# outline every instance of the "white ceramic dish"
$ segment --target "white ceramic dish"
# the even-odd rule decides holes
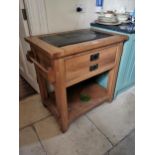
[[[103,17],[110,18],[114,17],[116,15],[112,12],[102,12],[98,13],[98,14]]]
[[[104,13],[104,17],[105,17],[109,18],[114,17],[114,14],[112,13]]]
[[[117,14],[116,16],[119,22],[120,20],[120,22],[127,21],[129,17],[129,15],[128,14]]]
[[[120,22],[103,22],[96,20],[95,22],[100,24],[107,25],[114,25],[112,26],[123,24]]]
[[[107,17],[99,16],[98,19],[98,21],[105,22],[118,22],[117,18],[115,16],[113,17],[109,17],[111,18]]]

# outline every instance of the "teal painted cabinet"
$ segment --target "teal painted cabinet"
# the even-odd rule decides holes
[[[93,28],[104,31],[109,32],[113,32],[115,33],[128,35],[129,39],[129,40],[124,43],[123,51],[121,59],[119,68],[117,81],[116,84],[115,93],[114,95],[115,97],[120,93],[127,89],[135,84],[135,34],[130,34],[122,33],[105,29],[101,28],[91,27]],[[96,81],[102,86],[106,87],[107,83],[107,78],[106,73],[102,75]]]

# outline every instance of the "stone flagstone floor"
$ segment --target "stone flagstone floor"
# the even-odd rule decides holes
[[[135,130],[134,132],[135,125],[135,96],[134,87],[128,90],[120,95],[111,103],[106,103],[101,105],[82,116],[70,125],[69,130],[64,134],[62,134],[56,121],[50,114],[42,105],[39,95],[35,95],[28,98],[20,102],[20,147],[19,149],[20,155],[135,155]]]

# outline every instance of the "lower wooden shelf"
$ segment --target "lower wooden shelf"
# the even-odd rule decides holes
[[[69,118],[69,122],[71,122],[81,115],[92,109],[96,106],[102,103],[107,100],[108,100],[108,94],[107,89],[106,89],[102,87],[96,83],[92,82],[91,83],[89,82],[87,83],[83,82],[68,89],[68,100]],[[85,94],[89,96],[90,98],[90,100],[88,101],[81,101],[80,96],[81,94]]]
[[[109,99],[108,93],[106,88],[102,87],[101,86],[94,82],[89,81],[85,81],[71,87],[67,88],[67,97],[68,107],[69,123],[70,123],[83,114],[106,101]],[[56,107],[54,93],[49,94],[49,98],[46,102],[47,107],[52,113],[58,117],[60,116]],[[81,101],[80,97],[83,93],[84,94],[90,97],[90,100],[88,101]]]

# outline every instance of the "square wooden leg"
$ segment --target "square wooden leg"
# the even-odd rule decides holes
[[[55,84],[55,88],[56,102],[57,106],[60,116],[60,120],[61,128],[62,132],[65,132],[68,128],[69,123],[68,112],[67,97],[65,81],[65,77],[64,60],[63,60],[60,59],[55,61],[54,66],[56,71],[55,76],[56,81]]]
[[[124,43],[120,43],[118,46],[117,50],[116,54],[117,52],[116,56],[115,67],[109,71],[108,76],[108,86],[107,90],[108,88],[109,101],[111,102],[113,99],[115,88],[116,83],[117,79],[117,77],[119,66],[120,61],[122,52],[123,44]]]

